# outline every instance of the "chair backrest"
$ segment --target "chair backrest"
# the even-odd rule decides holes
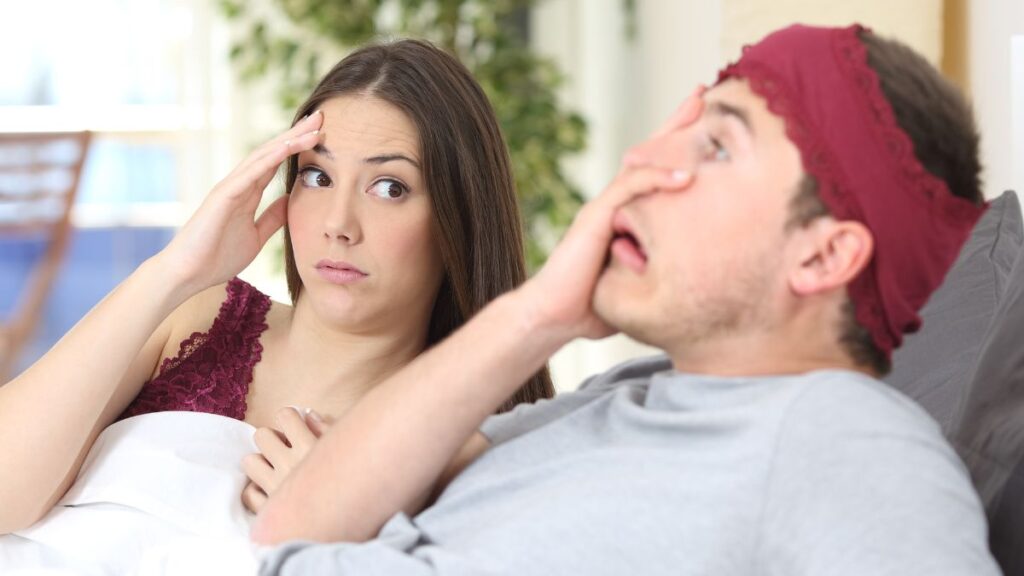
[[[65,255],[71,231],[71,210],[78,190],[82,169],[91,138],[90,132],[0,134],[0,243],[19,237],[39,239],[43,246],[42,256],[35,261],[23,283],[9,314],[0,319],[0,386],[9,379],[20,355],[38,325],[44,306]]]

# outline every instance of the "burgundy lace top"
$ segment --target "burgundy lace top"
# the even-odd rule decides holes
[[[144,384],[141,392],[118,419],[159,411],[188,411],[212,413],[242,420],[246,412],[246,399],[254,367],[261,360],[262,348],[258,338],[266,328],[265,318],[270,306],[270,299],[248,283],[236,278],[227,284],[227,295],[209,331],[194,333],[181,343],[177,356],[164,361],[157,376]]]

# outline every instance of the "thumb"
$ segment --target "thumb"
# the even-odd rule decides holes
[[[287,210],[288,196],[286,195],[276,199],[256,220],[256,227],[260,246],[263,246],[272,235],[286,223],[287,219]]]

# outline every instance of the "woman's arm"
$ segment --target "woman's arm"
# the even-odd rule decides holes
[[[146,262],[93,309],[42,358],[22,374],[0,388],[0,451],[4,464],[0,477],[0,533],[7,533],[30,525],[46,513],[70,486],[97,435],[128,405],[152,372],[171,331],[171,323],[164,320],[184,301],[205,289],[226,282],[252,261],[270,236],[285,223],[286,198],[277,199],[257,220],[254,216],[264,190],[284,158],[317,144],[322,115],[314,114],[257,150],[211,191],[198,210],[163,251]]]
[[[179,298],[160,277],[153,261],[144,264],[93,309],[42,358],[18,377],[0,388],[0,451],[4,456],[5,466],[0,482],[0,534],[27,527],[44,515],[70,486],[95,438],[128,404],[151,373],[167,340],[170,323],[160,323],[174,308]]]

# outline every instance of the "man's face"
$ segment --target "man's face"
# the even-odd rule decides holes
[[[637,198],[616,213],[615,228],[621,235],[613,242],[608,264],[596,287],[594,306],[600,318],[632,337],[672,352],[718,337],[771,327],[787,294],[787,223],[789,207],[803,173],[799,151],[786,136],[783,120],[769,112],[763,99],[751,91],[744,80],[731,79],[706,92],[703,117],[694,124],[654,138],[633,149],[659,167],[694,170],[694,185],[681,192],[657,192]]]

